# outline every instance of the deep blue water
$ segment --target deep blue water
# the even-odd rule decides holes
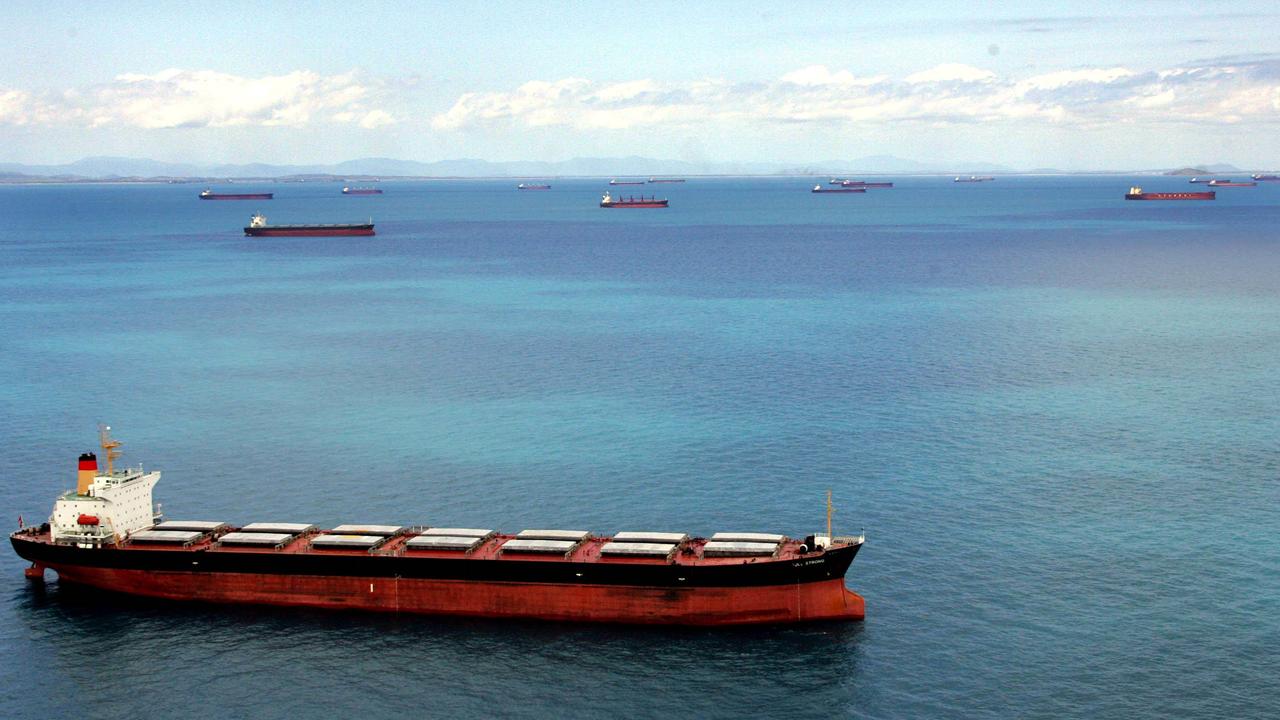
[[[809,195],[814,179],[699,180],[656,187],[673,205],[665,211],[598,210],[602,181],[554,181],[551,192],[518,193],[510,181],[386,182],[383,197],[340,197],[337,184],[279,184],[273,202],[197,202],[197,186],[0,187],[0,507],[8,524],[46,518],[55,494],[73,485],[75,456],[95,444],[95,422],[111,423],[131,462],[165,470],[156,494],[168,516],[232,521],[385,522],[470,526],[811,532],[822,524],[824,490],[835,491],[837,532],[865,529],[869,541],[846,580],[868,600],[865,624],[704,631],[468,621],[177,605],[28,585],[11,550],[0,551],[0,717],[325,717],[1254,718],[1280,708],[1280,453],[1280,184],[1220,191],[1215,203],[1124,203],[1128,177],[1041,177],[968,185],[922,177],[862,196]],[[376,238],[244,239],[239,229],[258,208],[274,222],[376,221]],[[1185,189],[1185,179],[1142,178],[1147,190]]]

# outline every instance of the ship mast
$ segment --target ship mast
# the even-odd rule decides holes
[[[108,425],[99,424],[100,440],[100,447],[104,452],[106,460],[107,470],[106,474],[109,478],[113,473],[113,460],[120,458],[120,452],[116,449],[123,444],[119,441],[111,439],[109,433],[111,429]]]
[[[832,491],[828,488],[826,502],[826,533],[828,538],[832,538],[832,517],[835,509],[832,503]]]

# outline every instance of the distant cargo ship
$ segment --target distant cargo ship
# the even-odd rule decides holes
[[[160,471],[113,467],[120,444],[103,429],[100,440],[107,467],[100,472],[94,452],[79,455],[76,487],[58,497],[48,522],[11,533],[11,544],[19,556],[31,563],[24,574],[38,583],[51,568],[66,585],[171,600],[540,620],[709,626],[816,621],[856,621],[865,618],[865,599],[846,588],[844,577],[866,538],[833,535],[828,495],[826,529],[800,538],[761,532],[719,532],[706,539],[681,532],[629,531],[601,537],[584,530],[531,529],[507,534],[484,528],[350,524],[326,530],[306,522],[258,522],[237,526],[217,521],[163,520],[153,503],[153,489],[162,477]]]
[[[850,180],[841,181],[841,187],[885,188],[891,188],[894,186],[893,182],[873,182]]]
[[[654,178],[652,177],[647,181],[652,184],[662,184],[685,183],[686,179],[672,178]]]
[[[840,194],[865,193],[867,188],[861,187],[857,187],[841,186],[833,188],[824,188],[820,185],[815,185],[810,193],[819,193],[823,194],[827,193]]]
[[[378,188],[368,187],[363,188],[351,187],[342,187],[342,194],[347,195],[372,195],[383,194],[383,190]]]
[[[646,181],[620,181],[615,179],[609,180],[609,185],[613,186],[628,185],[644,185]]]
[[[1214,181],[1210,178],[1192,177],[1189,181],[1189,183],[1194,184],[1208,184]]]
[[[552,187],[548,184],[526,184],[522,183],[517,186],[517,190],[548,190]]]
[[[1215,191],[1197,192],[1144,192],[1141,187],[1133,186],[1125,196],[1125,200],[1214,200],[1216,196]]]
[[[607,191],[603,196],[599,204],[603,208],[664,208],[668,207],[668,199],[657,199],[653,197],[646,198],[642,196],[638,198],[634,197],[628,197],[624,198],[620,196],[616,198],[612,197]]]
[[[953,182],[960,183],[975,183],[992,181],[996,178],[988,176],[970,176],[966,177],[955,177]]]
[[[273,199],[273,193],[215,193],[207,188],[199,194],[199,198],[203,200],[268,200]]]
[[[1257,181],[1250,181],[1240,182],[1228,180],[1212,180],[1207,184],[1213,187],[1253,187],[1257,185]]]
[[[1262,181],[1275,182],[1280,181],[1280,175],[1270,174],[1255,174],[1252,176],[1255,181]]]
[[[371,236],[375,234],[372,221],[365,223],[341,224],[267,225],[267,218],[261,214],[255,214],[251,219],[250,225],[243,229],[246,236],[264,237],[271,236],[303,236],[312,237],[335,236]]]

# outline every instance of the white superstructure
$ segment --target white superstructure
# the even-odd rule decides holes
[[[140,467],[115,472],[111,475],[97,475],[90,486],[88,495],[82,495],[73,490],[67,492],[56,501],[49,523],[54,542],[70,542],[96,544],[122,539],[132,533],[153,526],[155,516],[152,503],[152,490],[162,474],[158,471],[146,472]],[[82,523],[81,519],[97,519],[97,525]]]
[[[146,471],[141,467],[113,470],[113,461],[118,455],[115,449],[119,443],[110,439],[105,426],[101,432],[103,449],[107,459],[107,471],[102,473],[97,472],[96,457],[91,454],[81,455],[80,478],[77,489],[68,491],[56,500],[49,522],[53,542],[72,543],[85,547],[117,542],[136,532],[153,526],[157,520],[152,501],[152,492],[161,475],[159,471]]]

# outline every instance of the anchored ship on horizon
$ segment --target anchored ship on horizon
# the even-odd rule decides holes
[[[1213,200],[1217,197],[1215,191],[1179,192],[1145,192],[1140,186],[1132,186],[1125,196],[1126,200]]]
[[[236,527],[224,522],[164,520],[151,501],[160,471],[115,467],[120,445],[102,426],[99,441],[107,466],[100,472],[95,452],[80,454],[76,488],[58,496],[48,523],[12,532],[10,541],[20,557],[32,562],[25,575],[40,582],[51,569],[62,583],[155,598],[223,603],[296,606],[480,617],[683,625],[723,625],[863,619],[865,600],[844,586],[844,577],[865,537],[838,537],[831,530],[833,508],[828,491],[826,532],[795,539],[773,533],[725,532],[702,538],[678,532],[631,531],[601,537],[584,530],[532,529],[510,534],[484,528],[347,524],[325,530],[299,522],[257,522]]]
[[[667,208],[669,201],[665,199],[659,199],[654,196],[646,197],[642,195],[638,197],[630,196],[624,197],[620,196],[616,197],[607,192],[602,196],[599,206],[603,208]]]
[[[818,194],[845,194],[866,193],[866,188],[859,186],[849,186],[841,184],[835,187],[825,188],[820,185],[815,185],[810,192]]]
[[[266,237],[276,236],[307,237],[348,236],[371,236],[375,234],[372,219],[365,223],[311,224],[277,225],[268,225],[266,215],[258,213],[251,217],[249,225],[244,228],[245,236]]]
[[[205,189],[199,194],[199,198],[203,200],[268,200],[273,199],[273,193],[216,193],[209,189]]]

